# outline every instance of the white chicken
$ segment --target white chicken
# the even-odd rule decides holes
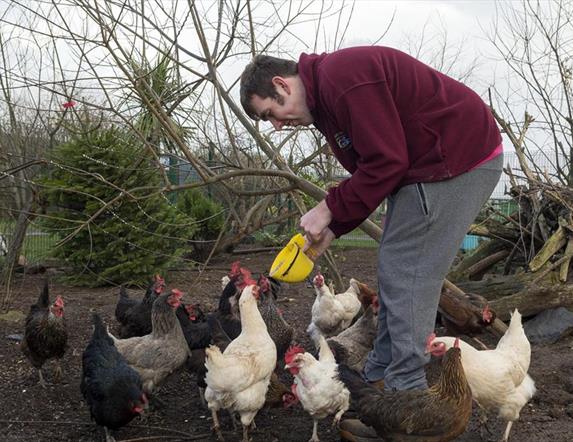
[[[360,291],[357,280],[351,279],[349,288],[345,292],[335,295],[331,289],[325,283],[324,278],[319,272],[312,281],[316,292],[316,297],[312,307],[312,313],[311,322],[307,328],[307,332],[311,337],[317,349],[319,345],[317,338],[321,335],[327,337],[336,335],[350,326],[354,318],[360,311],[361,305],[358,295]]]
[[[318,421],[330,415],[335,415],[333,424],[337,425],[345,411],[349,409],[350,392],[338,378],[338,368],[333,354],[324,337],[319,336],[319,357],[318,361],[309,353],[298,347],[291,347],[285,356],[285,369],[289,370],[294,377],[293,392],[297,397],[305,410],[313,417],[313,433],[309,442],[318,442]]]
[[[207,368],[205,398],[212,413],[215,430],[220,441],[224,439],[219,427],[217,411],[222,408],[239,413],[243,429],[243,442],[249,442],[248,431],[258,411],[263,407],[271,376],[276,364],[276,347],[268,332],[257,306],[259,288],[251,278],[249,273],[243,269],[243,281],[240,287],[244,286],[239,301],[239,306],[242,330],[238,337],[231,341],[223,353],[217,346],[212,345],[206,349],[206,360],[205,364]]]
[[[486,411],[497,411],[500,417],[507,421],[507,425],[502,440],[507,442],[513,422],[519,419],[520,412],[524,405],[532,398],[536,391],[535,384],[531,377],[527,374],[530,363],[531,349],[530,344],[523,330],[520,313],[516,310],[512,314],[509,326],[494,350],[478,350],[464,342],[460,342],[462,351],[462,363],[474,400]],[[427,352],[438,356],[444,353],[454,345],[455,337],[437,337],[433,334],[427,340]]]

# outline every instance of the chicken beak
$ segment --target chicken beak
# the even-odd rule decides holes
[[[284,370],[287,370],[291,368],[290,364],[286,364],[284,367]]]

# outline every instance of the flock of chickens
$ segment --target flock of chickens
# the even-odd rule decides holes
[[[121,287],[115,314],[119,327],[118,338],[112,334],[97,313],[93,314],[93,334],[82,356],[81,392],[95,422],[105,429],[106,441],[114,440],[109,430],[117,430],[145,411],[151,403],[161,400],[160,387],[169,375],[182,368],[194,373],[201,398],[211,412],[214,432],[219,440],[224,440],[217,413],[223,409],[240,418],[244,442],[250,441],[249,432],[255,425],[254,418],[262,407],[290,407],[299,403],[314,420],[311,442],[318,441],[318,421],[331,415],[336,425],[350,408],[384,440],[448,441],[463,433],[470,419],[473,400],[479,405],[482,428],[486,425],[487,412],[495,412],[508,423],[502,439],[507,441],[512,424],[519,418],[520,411],[535,393],[535,385],[528,373],[531,350],[521,324],[521,315],[515,310],[507,331],[494,349],[479,350],[456,337],[430,335],[427,339],[427,353],[443,359],[438,381],[428,390],[388,391],[365,382],[360,374],[377,333],[378,293],[352,278],[346,292],[336,294],[319,273],[312,279],[316,296],[312,309],[312,319],[307,331],[317,351],[308,351],[293,342],[294,329],[286,322],[276,304],[281,284],[262,274],[255,280],[251,272],[237,263],[233,264],[230,273],[222,278],[222,289],[217,310],[206,315],[197,305],[184,305],[180,290],[165,291],[165,281],[157,275],[141,300],[131,299]],[[67,337],[63,300],[59,296],[50,304],[47,283],[36,304],[32,305],[26,320],[22,350],[39,373],[40,384],[45,385],[41,367],[49,358],[57,361],[56,375],[61,374],[60,361],[66,351]],[[462,299],[444,291],[440,304],[441,321],[451,333],[473,336],[490,324],[496,316],[482,300]],[[290,387],[281,382],[278,375],[287,369],[294,379]]]

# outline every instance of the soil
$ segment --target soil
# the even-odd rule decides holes
[[[54,362],[46,363],[45,372],[49,385],[44,389],[39,385],[37,375],[20,351],[18,344],[7,336],[23,332],[23,317],[37,298],[43,282],[43,275],[19,275],[12,298],[12,314],[0,321],[0,432],[2,441],[102,441],[102,433],[92,421],[79,389],[82,353],[91,335],[91,312],[98,311],[113,331],[117,324],[113,315],[118,292],[118,288],[89,289],[65,286],[52,279],[51,296],[62,295],[66,303],[66,314],[69,331],[69,348],[63,360],[64,380],[58,384],[50,383]],[[513,426],[511,437],[513,441],[573,441],[573,338],[567,337],[553,345],[532,345],[531,375],[536,382],[538,393],[522,411],[520,420]],[[163,405],[147,414],[145,420],[137,419],[115,433],[116,439],[124,441],[179,440],[217,440],[210,434],[211,414],[201,406],[194,378],[184,370],[169,378],[158,394]],[[207,310],[215,308],[220,291],[220,280],[230,267],[231,262],[238,259],[254,272],[266,271],[273,259],[273,251],[244,255],[223,255],[212,262],[209,269],[200,274],[196,270],[174,271],[167,275],[168,287],[178,287],[185,292],[184,302],[199,302]],[[262,409],[256,417],[257,428],[252,434],[253,441],[307,441],[312,434],[312,418],[298,405],[289,409]],[[281,305],[285,319],[296,328],[296,341],[311,349],[305,330],[309,322],[314,293],[306,283],[284,285]],[[352,277],[375,287],[376,265],[376,249],[350,249],[336,252],[345,279]],[[457,441],[480,441],[480,427],[476,409],[466,431]],[[339,437],[329,418],[321,421],[318,434],[323,442],[338,441]],[[499,440],[505,426],[499,418],[491,415],[488,424],[491,434],[485,434],[485,439]],[[228,442],[241,440],[241,432],[233,432],[229,415],[222,412],[221,421]],[[133,289],[130,294],[138,298],[144,291]],[[289,381],[289,374],[281,373],[284,380]]]

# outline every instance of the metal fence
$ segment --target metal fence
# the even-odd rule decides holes
[[[21,253],[21,255],[27,264],[36,264],[44,262],[50,255],[57,241],[57,236],[45,231],[36,224],[32,224],[28,228]],[[11,242],[14,234],[15,226],[15,221],[11,219],[0,220],[0,262],[4,259],[7,253],[7,248]]]

